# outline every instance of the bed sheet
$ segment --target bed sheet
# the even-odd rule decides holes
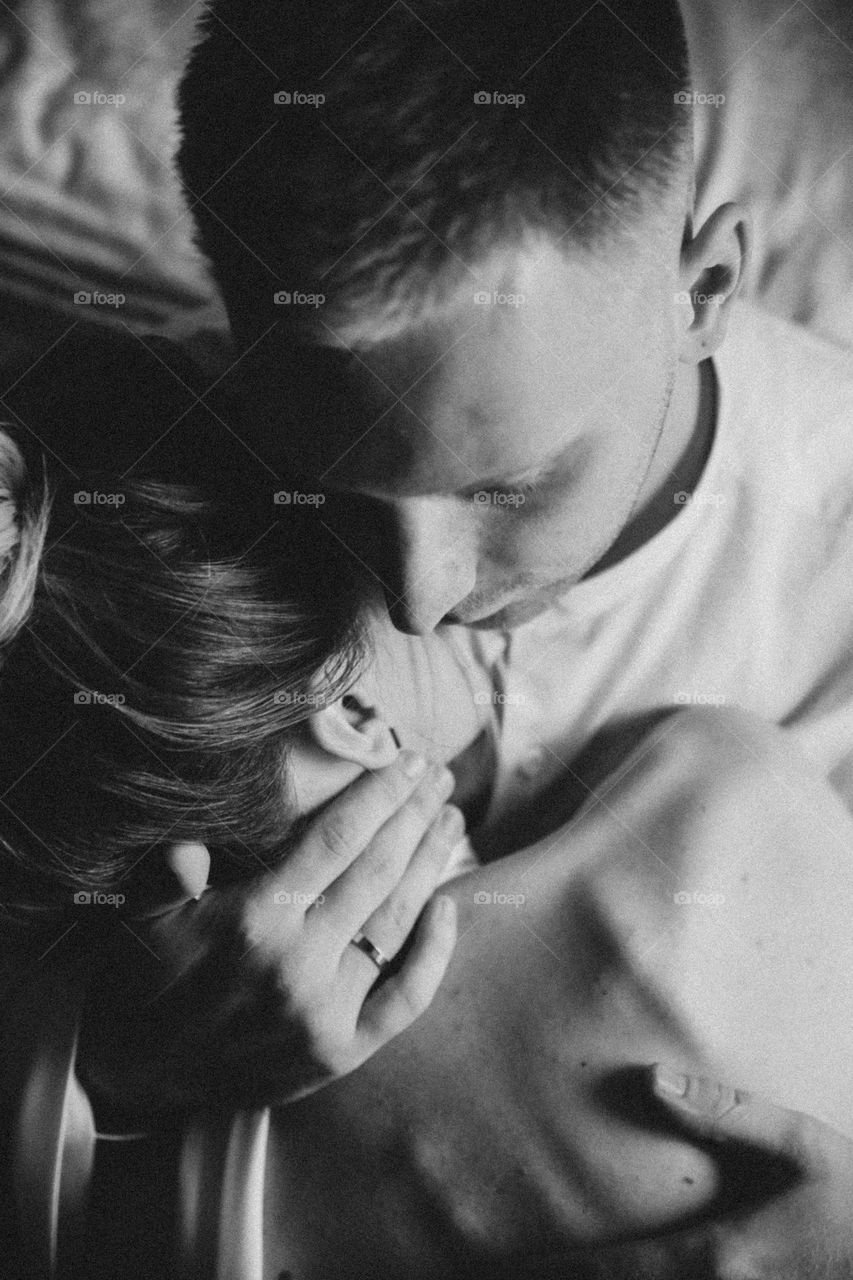
[[[79,318],[182,338],[226,332],[225,314],[206,263],[192,241],[192,196],[182,190],[172,162],[177,138],[175,88],[192,42],[202,5],[175,0],[19,0],[0,8],[0,113],[4,121],[0,152],[0,348],[25,341],[37,314],[65,327]],[[853,347],[853,6],[842,0],[685,0],[697,92],[715,100],[695,108],[699,211],[738,196],[752,207],[757,241],[744,291],[776,313],[799,322],[848,347]]]

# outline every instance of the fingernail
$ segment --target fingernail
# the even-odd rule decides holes
[[[440,895],[435,899],[436,905],[435,909],[440,920],[447,920],[451,917],[455,910],[455,904],[452,898],[446,895]]]
[[[682,1098],[686,1096],[689,1085],[688,1076],[667,1066],[658,1064],[655,1068],[655,1076],[654,1083],[655,1091],[660,1095],[673,1098]]]
[[[417,753],[407,750],[402,752],[399,757],[400,765],[405,775],[410,778],[416,778],[425,772],[427,767],[427,762],[425,758]]]
[[[456,807],[449,806],[443,810],[439,821],[442,835],[449,837],[454,837],[461,834],[464,824],[464,820],[462,814]]]
[[[442,796],[446,796],[451,794],[455,785],[455,779],[451,771],[443,766],[438,766],[436,770],[434,781],[435,788],[438,794]]]

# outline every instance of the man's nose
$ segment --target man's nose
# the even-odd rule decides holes
[[[396,541],[396,572],[386,591],[388,609],[394,623],[400,630],[414,634],[425,634],[433,631],[440,621],[473,591],[477,574],[477,532],[471,505],[457,499],[428,496],[400,500],[394,507],[394,529]]]

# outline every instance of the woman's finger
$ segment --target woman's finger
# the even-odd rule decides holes
[[[342,950],[398,885],[424,835],[453,788],[453,778],[448,769],[436,767],[406,801],[382,826],[359,857],[325,890],[322,911],[312,912],[306,923],[317,926],[326,938],[335,937]]]
[[[390,959],[395,956],[411,932],[426,904],[434,893],[454,849],[464,834],[464,820],[459,809],[445,804],[425,833],[403,873],[386,898],[358,928]]]
[[[366,1057],[389,1040],[404,1030],[430,1006],[450,963],[457,937],[457,916],[455,900],[444,894],[431,900],[419,921],[411,950],[397,974],[391,977],[366,999],[360,1014],[356,1033]]]
[[[428,769],[428,761],[415,753],[405,750],[385,769],[363,775],[331,802],[312,823],[282,866],[265,879],[263,892],[279,890],[297,893],[309,901],[317,897],[362,853],[385,823],[406,803]]]

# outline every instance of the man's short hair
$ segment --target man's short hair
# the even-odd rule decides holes
[[[206,37],[196,50],[181,92],[183,138],[178,164],[193,199],[203,246],[211,258],[236,330],[247,337],[283,317],[273,299],[310,299],[288,309],[288,320],[310,316],[318,294],[325,299],[323,319],[371,315],[398,329],[414,322],[456,291],[466,279],[476,288],[471,266],[494,247],[533,229],[563,238],[567,246],[597,247],[661,207],[690,156],[689,70],[684,23],[675,0],[455,0],[265,0],[215,0],[206,17]]]

